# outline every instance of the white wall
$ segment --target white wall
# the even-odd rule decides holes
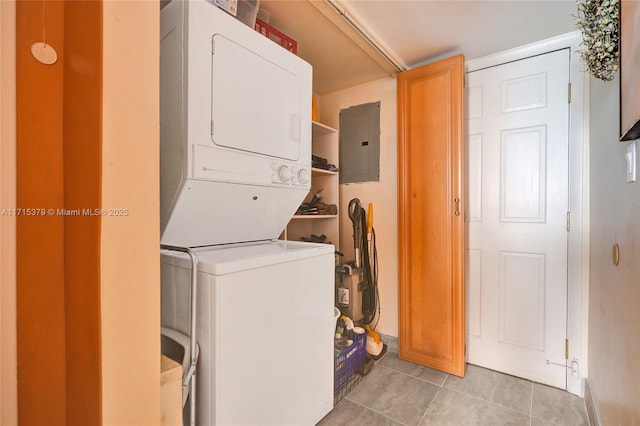
[[[592,79],[590,105],[590,206],[590,268],[588,357],[589,361],[589,384],[603,425],[625,425],[640,424],[640,330],[640,182],[626,183],[626,174],[624,154],[628,143],[618,143],[618,125],[619,103],[618,80],[608,83]],[[620,247],[620,264],[616,267],[612,261],[612,245],[617,242]]]
[[[348,203],[353,198],[358,197],[366,211],[369,203],[374,203],[374,227],[376,232],[379,264],[379,290],[381,305],[381,318],[376,331],[393,336],[398,336],[398,305],[397,232],[397,146],[396,79],[389,77],[325,95],[319,99],[319,117],[321,122],[335,128],[339,128],[339,113],[341,109],[365,103],[381,101],[380,125],[381,129],[380,148],[380,181],[376,182],[340,185],[339,213],[340,217],[340,249],[345,255],[345,260],[353,259],[353,228],[348,216]]]

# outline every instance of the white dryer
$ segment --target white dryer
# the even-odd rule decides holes
[[[308,63],[230,16],[207,0],[173,0],[161,10],[160,104],[161,144],[161,240],[163,244],[198,246],[270,239],[278,236],[310,189],[311,169],[311,118],[312,68]]]

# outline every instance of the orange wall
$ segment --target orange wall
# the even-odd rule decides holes
[[[17,215],[17,285],[18,415],[21,424],[53,424],[80,425],[100,423],[100,259],[99,255],[100,217],[66,215],[60,212],[65,209],[94,209],[100,206],[101,144],[101,1],[47,2],[18,1],[17,6],[17,137],[16,148],[17,174],[15,207],[19,209],[43,209],[44,215]],[[30,46],[43,38],[43,18],[48,43],[57,51],[58,61],[46,66],[31,56]]]
[[[64,3],[64,42],[63,109],[64,205],[66,209],[95,209],[101,206],[101,176],[102,148],[101,144],[102,92],[102,1],[73,1]],[[66,425],[80,425],[99,424],[101,416],[101,400],[100,281],[100,216],[64,216],[65,342],[66,364]]]
[[[19,216],[17,218],[17,324],[18,374],[18,412],[21,425],[42,424],[65,425],[66,387],[64,272],[63,216]],[[41,40],[42,28],[42,2],[18,1],[17,6],[17,179],[16,208],[63,208],[63,120],[62,104],[63,61],[48,66],[38,62],[31,56],[30,45],[37,40]],[[47,42],[55,47],[60,57],[64,55],[63,22],[64,6],[63,2],[47,2],[46,18]]]
[[[102,369],[103,391],[102,395],[103,425],[151,425],[160,423],[160,341],[159,337],[160,315],[159,218],[159,9],[157,1],[105,1],[103,12],[103,109],[102,206],[106,209],[128,209],[127,216],[103,216],[101,233]]]
[[[55,209],[119,209],[120,215],[70,217],[57,214],[36,217],[20,216],[17,221],[17,289],[18,413],[21,424],[158,424],[160,419],[159,274],[159,201],[158,192],[159,10],[157,1],[102,2],[98,1],[57,2],[24,1],[17,3],[17,171],[17,201],[10,207]],[[33,42],[42,40],[42,5],[46,5],[47,42],[56,48],[59,61],[52,65],[40,64],[28,51]]]

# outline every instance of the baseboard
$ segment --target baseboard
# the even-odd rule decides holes
[[[585,379],[585,394],[584,398],[587,412],[590,426],[600,426],[601,424],[598,411],[596,402],[594,396],[590,387],[588,379]]]
[[[398,339],[399,338],[381,333],[380,334],[381,340],[388,346],[388,350],[389,352],[398,353]]]

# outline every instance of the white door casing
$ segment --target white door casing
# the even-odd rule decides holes
[[[567,333],[567,213],[569,209],[569,111],[568,88],[570,76],[570,49],[558,51],[467,73],[468,110],[469,193],[468,290],[468,362],[561,388],[566,389],[565,340]]]

